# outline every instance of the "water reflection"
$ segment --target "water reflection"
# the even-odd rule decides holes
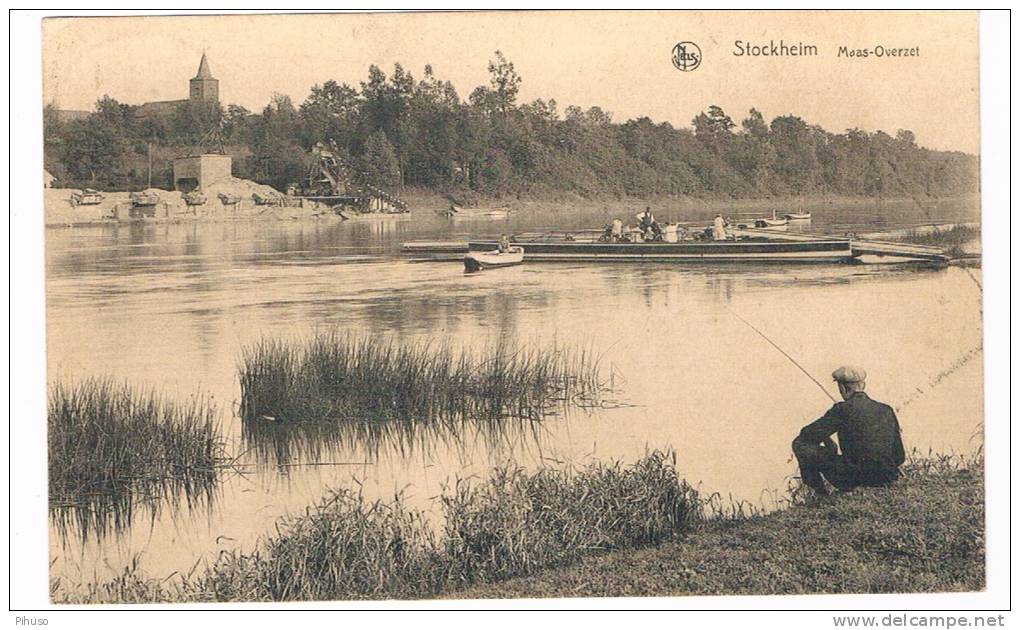
[[[69,545],[86,543],[92,540],[101,541],[110,536],[117,536],[134,526],[148,522],[150,526],[162,517],[175,519],[183,515],[190,517],[200,516],[213,509],[217,496],[218,476],[223,473],[213,470],[196,470],[176,477],[166,478],[134,488],[129,491],[110,493],[96,493],[86,498],[67,500],[51,497],[49,504],[50,521],[59,534],[58,539],[66,550]]]
[[[463,453],[483,451],[493,453],[510,453],[517,449],[540,450],[542,437],[548,434],[541,421],[516,418],[505,418],[499,421],[483,419],[463,419],[456,422],[428,423],[361,421],[327,422],[318,421],[283,423],[255,420],[243,422],[242,434],[245,454],[240,462],[258,469],[272,469],[286,474],[294,465],[372,465],[385,455],[397,454],[403,458],[418,456],[429,458],[441,450],[461,447]]]

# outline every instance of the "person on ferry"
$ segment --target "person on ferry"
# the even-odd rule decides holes
[[[611,232],[611,240],[614,242],[621,242],[623,235],[623,225],[622,220],[618,218],[614,218],[612,221]]]
[[[726,240],[727,236],[726,231],[726,222],[720,214],[716,214],[713,223],[712,231],[713,235],[713,240],[719,241]]]

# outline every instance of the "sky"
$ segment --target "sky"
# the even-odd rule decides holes
[[[616,123],[642,116],[684,127],[710,105],[719,105],[737,122],[754,106],[768,119],[792,113],[835,133],[856,127],[869,131],[912,129],[919,144],[937,149],[979,153],[978,22],[975,12],[757,12],[567,11],[559,12],[497,12],[64,18],[43,20],[43,99],[65,109],[90,109],[104,93],[129,104],[187,98],[188,80],[195,75],[202,52],[206,52],[224,104],[236,103],[259,112],[275,93],[287,94],[299,105],[312,86],[331,79],[357,87],[373,63],[389,74],[397,61],[419,79],[427,63],[441,80],[450,80],[464,100],[476,86],[488,83],[487,65],[497,49],[503,52],[523,79],[518,101],[554,98],[563,112],[567,105],[598,106],[612,113]],[[763,45],[782,40],[789,46],[799,43],[816,46],[818,55],[793,57],[735,56],[737,41]],[[703,51],[698,68],[683,73],[672,65],[672,48],[680,41],[694,42]],[[917,56],[852,58],[838,56],[841,45],[850,49],[917,48]]]

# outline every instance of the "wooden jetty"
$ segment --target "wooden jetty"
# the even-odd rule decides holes
[[[851,238],[851,243],[855,256],[868,255],[883,257],[893,257],[938,262],[947,262],[951,259],[942,249],[937,247],[899,242],[870,239]],[[766,236],[771,240],[793,242],[803,242],[815,240],[826,240],[832,237],[802,233],[781,233],[756,229],[732,229],[728,231],[737,236],[753,237],[758,236]]]

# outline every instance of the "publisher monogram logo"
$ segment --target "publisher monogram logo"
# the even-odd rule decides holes
[[[700,65],[702,58],[702,53],[697,44],[689,41],[684,41],[676,44],[673,49],[672,54],[672,63],[678,70],[686,72],[694,70]]]

